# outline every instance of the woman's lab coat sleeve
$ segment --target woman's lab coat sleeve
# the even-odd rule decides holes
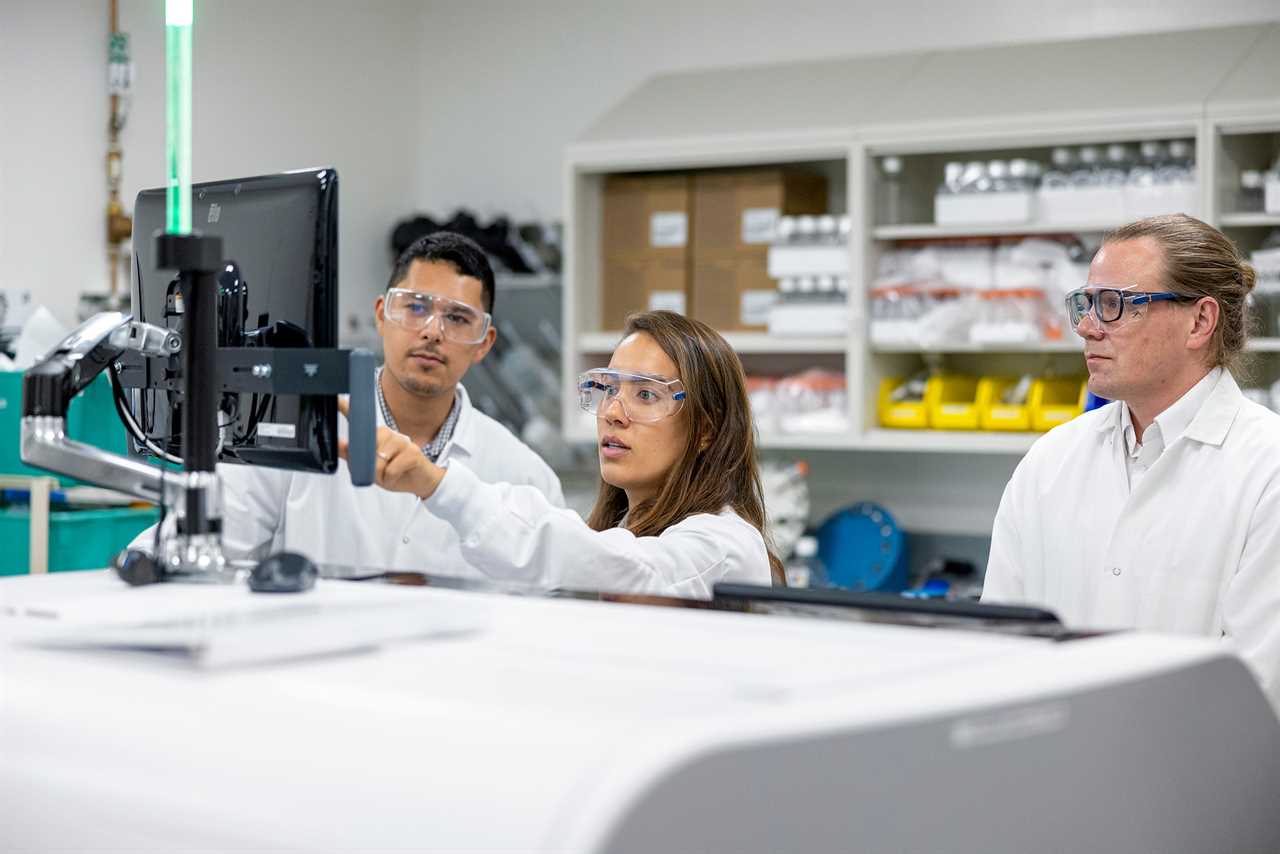
[[[555,507],[540,490],[526,485],[486,484],[464,466],[453,462],[425,507],[455,527],[467,561],[492,577],[540,586],[710,598],[713,584],[727,575],[768,585],[769,564],[762,537],[752,526],[732,514],[692,516],[657,536],[638,537],[623,528],[595,532],[574,511]]]
[[[1024,540],[1035,535],[1028,527],[1034,522],[1028,500],[1034,478],[1032,473],[1028,471],[1030,454],[1018,466],[1005,489],[995,518],[981,601],[987,603],[1021,604],[1027,602],[1025,571],[1027,567]]]
[[[1238,569],[1228,582],[1222,602],[1222,623],[1224,636],[1252,669],[1274,707],[1280,713],[1280,477],[1269,484],[1253,512]]]

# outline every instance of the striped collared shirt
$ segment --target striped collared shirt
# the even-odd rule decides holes
[[[421,448],[424,455],[433,463],[437,461],[444,448],[452,437],[458,420],[461,409],[456,390],[455,391],[453,406],[434,439]],[[395,420],[391,413],[384,396],[381,383],[383,369],[379,368],[378,374],[375,380],[375,386],[378,404],[384,421],[390,429],[400,432]]]

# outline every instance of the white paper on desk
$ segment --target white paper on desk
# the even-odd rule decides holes
[[[362,650],[400,639],[458,634],[481,630],[487,624],[487,603],[482,596],[463,603],[443,602],[416,589],[377,584],[320,580],[314,589],[300,594],[255,594],[241,584],[229,585],[166,583],[132,589],[104,573],[102,579],[81,585],[76,591],[29,588],[26,594],[6,589],[0,612],[7,616],[3,628],[19,641],[55,648],[143,650],[180,653],[202,668],[218,668]]]

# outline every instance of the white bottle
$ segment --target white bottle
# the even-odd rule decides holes
[[[1261,213],[1264,209],[1264,195],[1265,189],[1264,174],[1258,170],[1243,170],[1240,175],[1240,186],[1238,206],[1239,212]]]
[[[1098,169],[1101,157],[1099,150],[1096,146],[1087,145],[1080,148],[1079,153],[1078,164],[1071,174],[1071,184],[1073,188],[1081,189],[1096,186],[1099,181]]]
[[[1126,145],[1116,143],[1107,146],[1105,161],[1099,171],[1099,183],[1105,186],[1117,187],[1122,186],[1127,182],[1130,168],[1133,163],[1132,153]]]
[[[792,557],[785,566],[785,574],[788,587],[803,588],[824,588],[830,586],[829,578],[818,556],[818,543],[816,537],[808,535],[798,538]]]
[[[1008,163],[1010,189],[1019,192],[1027,192],[1033,188],[1033,175],[1031,162],[1022,158],[1015,158]]]
[[[817,218],[816,228],[817,232],[817,238],[816,242],[820,245],[829,246],[835,246],[838,242],[838,224],[835,217],[830,215],[822,215]]]
[[[1064,146],[1052,148],[1051,157],[1051,166],[1044,174],[1041,185],[1045,190],[1056,190],[1065,189],[1071,186],[1071,175],[1077,162],[1072,150]]]
[[[787,245],[793,240],[796,230],[796,221],[794,217],[790,216],[781,216],[778,221],[776,231],[776,238],[775,243],[779,245]]]
[[[797,218],[796,222],[795,239],[795,244],[806,245],[811,245],[816,241],[817,233],[817,221],[815,217],[810,215],[804,215]]]
[[[1186,184],[1194,182],[1195,176],[1194,152],[1191,143],[1186,140],[1171,140],[1168,145],[1168,159],[1162,166],[1157,169],[1156,177],[1157,183],[1172,184]]]
[[[1009,170],[1007,162],[1002,160],[991,160],[986,167],[989,180],[987,187],[988,192],[1005,192],[1011,189],[1009,178]]]
[[[989,181],[986,170],[986,164],[981,161],[970,161],[965,166],[961,178],[958,191],[962,193],[982,192]]]
[[[879,184],[880,197],[878,203],[880,222],[887,225],[894,225],[903,223],[903,197],[902,178],[903,164],[901,158],[896,156],[886,156],[881,159],[881,176]]]
[[[1152,186],[1155,182],[1156,169],[1162,164],[1167,157],[1167,150],[1162,142],[1151,140],[1140,142],[1138,159],[1129,169],[1128,184],[1133,187],[1145,188]]]
[[[838,218],[838,227],[837,227],[839,242],[840,245],[848,245],[851,234],[851,218],[847,215],[843,215]]]
[[[937,195],[951,195],[960,192],[966,165],[957,161],[945,163],[944,170],[944,180],[937,190]]]

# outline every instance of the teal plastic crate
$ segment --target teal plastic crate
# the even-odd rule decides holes
[[[66,432],[69,437],[113,453],[123,454],[127,452],[125,430],[116,413],[109,380],[105,375],[101,375],[73,400],[68,410]],[[27,466],[21,462],[20,449],[23,373],[0,371],[0,475],[55,476],[63,486],[83,485],[81,481],[66,476]]]
[[[159,512],[154,508],[135,508],[129,507],[91,510],[55,510],[50,513],[48,538],[49,546],[49,572],[102,568],[140,532],[157,521]],[[29,570],[30,554],[30,510],[11,507],[0,511],[0,575],[26,574]]]

